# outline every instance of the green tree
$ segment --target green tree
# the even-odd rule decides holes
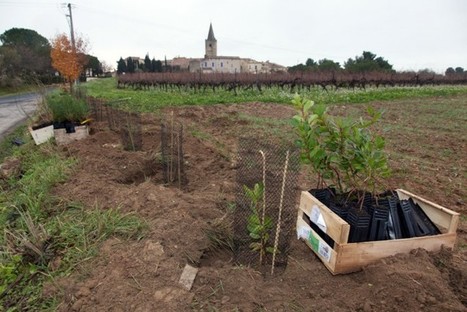
[[[307,66],[301,63],[298,64],[293,66],[288,67],[288,71],[291,72],[301,72],[306,71],[307,67]]]
[[[150,59],[148,54],[146,54],[144,61],[144,71],[147,72],[153,72],[152,67],[152,63]]]
[[[88,63],[86,67],[86,70],[91,70],[91,75],[94,77],[99,75],[102,74],[102,67],[100,62],[98,58],[94,56],[90,55],[86,55],[87,59],[88,59]]]
[[[40,74],[51,73],[52,71],[50,55],[51,46],[48,40],[33,30],[21,28],[12,28],[0,35],[0,40],[2,44],[0,48],[0,54],[7,56],[3,58],[4,65],[9,76],[16,76],[26,78]],[[18,56],[13,56],[14,53]]]
[[[117,73],[120,74],[127,72],[127,66],[125,60],[121,57],[117,63]]]
[[[318,61],[317,68],[318,70],[323,71],[336,71],[341,70],[341,67],[339,63],[325,58],[323,59]]]
[[[455,70],[456,73],[463,73],[464,71],[465,70],[461,67],[456,67]]]
[[[126,64],[127,68],[127,72],[130,73],[134,73],[136,68],[135,65],[135,64],[134,60],[130,57],[128,57],[127,60]]]
[[[313,59],[309,58],[308,58],[305,64],[308,67],[313,67],[318,65]]]
[[[446,69],[445,74],[446,75],[454,74],[455,72],[454,68],[450,67]]]
[[[162,72],[162,62],[160,60],[156,60],[153,58],[151,62],[152,64],[152,68],[153,72]]]
[[[363,51],[362,56],[357,56],[353,59],[349,58],[344,64],[345,69],[351,72],[362,72],[383,71],[393,71],[392,65],[387,62],[384,58],[378,57],[374,54],[368,51]]]

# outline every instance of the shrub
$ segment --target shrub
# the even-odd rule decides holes
[[[54,122],[63,122],[67,121],[72,122],[80,122],[84,120],[88,117],[89,113],[89,108],[87,104],[84,100],[74,98],[70,94],[64,93],[48,95],[46,99],[48,107],[52,113],[52,117]]]

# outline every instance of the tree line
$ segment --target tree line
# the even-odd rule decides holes
[[[117,74],[128,73],[145,72],[158,73],[167,71],[171,70],[167,70],[169,66],[164,61],[164,64],[161,60],[157,60],[154,58],[150,59],[149,54],[146,54],[145,58],[143,63],[140,63],[139,58],[135,58],[129,57],[124,60],[121,56],[117,64]]]
[[[0,87],[17,87],[23,84],[37,83],[38,82],[46,84],[62,82],[64,78],[62,72],[53,65],[52,53],[54,44],[65,43],[64,41],[57,41],[55,37],[52,42],[35,31],[30,29],[18,28],[12,28],[0,35]],[[87,72],[92,76],[102,75],[109,67],[95,56],[87,54],[85,49],[79,49],[80,67],[79,74],[81,75]],[[60,54],[63,59],[68,54]],[[57,70],[61,75],[56,76]]]
[[[335,71],[333,72],[343,71],[351,73],[361,73],[378,72],[393,73],[397,72],[393,69],[393,65],[389,63],[386,59],[371,52],[367,51],[363,51],[362,55],[351,58],[344,62],[343,66],[338,62],[324,58],[318,61],[313,60],[312,58],[308,58],[304,64],[302,63],[289,67],[288,71],[292,73],[295,72],[324,72]],[[450,67],[445,70],[445,75],[461,74],[466,73],[462,67]],[[417,71],[420,73],[436,74],[432,70],[427,69]]]

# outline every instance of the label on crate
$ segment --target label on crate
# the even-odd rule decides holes
[[[327,227],[324,219],[322,215],[318,206],[317,205],[313,205],[311,208],[310,216],[310,220],[315,224],[325,233],[326,233],[327,229]]]
[[[303,239],[308,240],[311,232],[310,229],[302,226],[297,229],[297,238],[299,239]]]
[[[325,243],[326,242],[320,241],[319,244],[318,250],[318,254],[322,256],[327,262],[329,262],[331,257],[331,250],[330,246]]]

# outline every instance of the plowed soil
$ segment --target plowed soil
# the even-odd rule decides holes
[[[144,115],[143,120],[143,150],[138,152],[125,151],[121,148],[119,134],[108,129],[106,122],[94,122],[90,138],[65,146],[64,150],[79,160],[79,164],[69,181],[55,188],[54,195],[102,209],[118,208],[124,213],[135,213],[147,222],[148,229],[139,241],[126,241],[113,238],[103,243],[97,256],[80,264],[72,275],[46,287],[44,293],[61,298],[60,311],[394,311],[467,311],[467,275],[465,162],[467,133],[465,115],[445,117],[439,115],[451,109],[465,109],[466,97],[371,103],[374,107],[386,110],[383,119],[375,129],[386,137],[393,175],[387,182],[387,189],[403,188],[462,214],[458,232],[459,237],[455,249],[429,253],[421,249],[387,258],[352,274],[333,276],[303,242],[294,239],[285,272],[274,276],[263,276],[257,269],[236,264],[229,250],[212,251],[205,230],[222,218],[228,218],[228,206],[235,200],[234,193],[236,168],[235,157],[238,136],[246,134],[259,137],[278,135],[292,139],[293,130],[287,121],[294,115],[294,109],[286,105],[253,103],[168,109],[155,115]],[[160,152],[160,119],[171,115],[185,126],[184,144],[185,166],[188,184],[182,191],[175,185],[163,185],[162,167],[155,162]],[[185,290],[178,282],[186,263],[200,268],[191,290]],[[359,114],[364,111],[364,105],[334,106],[332,112],[339,115]],[[315,183],[304,168],[299,183],[301,190],[310,189]]]

